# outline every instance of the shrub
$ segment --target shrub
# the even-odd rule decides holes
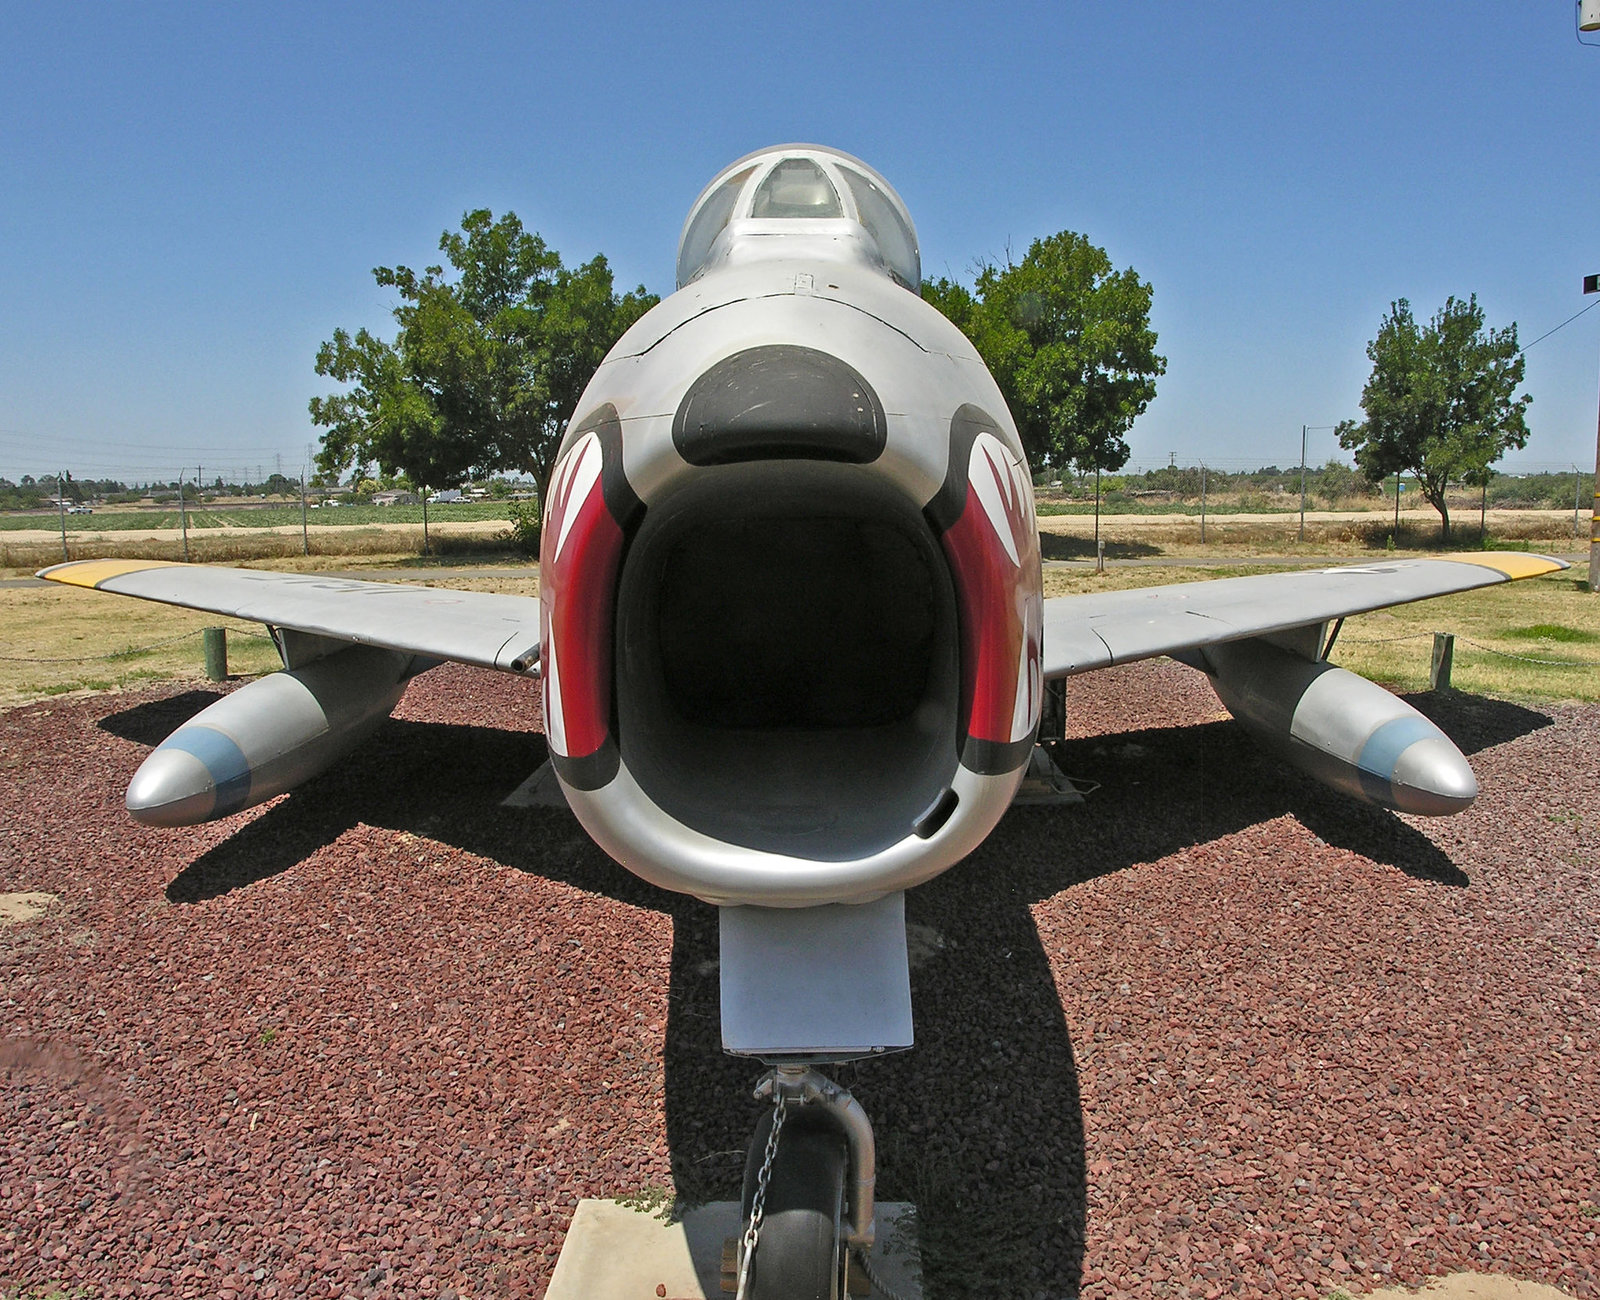
[[[512,501],[507,507],[511,526],[503,536],[518,551],[529,556],[537,556],[540,548],[540,512],[537,503],[529,501]]]

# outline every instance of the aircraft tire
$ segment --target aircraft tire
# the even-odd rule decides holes
[[[844,1137],[827,1117],[807,1115],[805,1108],[790,1111],[780,1136],[769,1184],[749,1286],[749,1300],[843,1300],[845,1181],[848,1161]],[[770,1111],[758,1124],[747,1155],[743,1197],[743,1220],[747,1225],[772,1119]]]

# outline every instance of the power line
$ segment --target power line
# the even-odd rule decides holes
[[[1519,349],[1519,355],[1525,352],[1529,349],[1574,321],[1595,307],[1600,305],[1600,299],[1596,299],[1571,317],[1526,345]]]

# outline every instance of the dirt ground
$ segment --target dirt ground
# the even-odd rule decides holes
[[[1561,1300],[1565,1293],[1551,1287],[1503,1276],[1468,1273],[1458,1273],[1429,1283],[1418,1290],[1403,1288],[1387,1288],[1368,1293],[1368,1300]]]

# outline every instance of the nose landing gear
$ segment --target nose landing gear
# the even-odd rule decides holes
[[[755,1096],[772,1098],[775,1107],[758,1122],[747,1156],[742,1203],[744,1231],[732,1259],[734,1279],[724,1278],[724,1289],[733,1289],[738,1300],[840,1300],[872,1294],[864,1256],[874,1243],[875,1146],[870,1121],[850,1093],[811,1067],[782,1065],[771,1070],[757,1085]]]

